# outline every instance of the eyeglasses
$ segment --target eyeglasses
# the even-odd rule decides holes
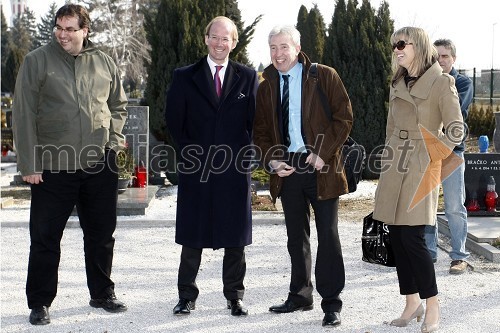
[[[225,45],[230,44],[228,43],[232,42],[232,39],[230,39],[226,37],[219,37],[215,35],[212,35],[208,37],[211,42],[216,43],[220,42]]]
[[[75,29],[71,27],[65,29],[58,25],[54,27],[53,31],[55,32],[59,32],[59,33],[64,31],[65,32],[69,34],[75,33],[76,32],[83,29]]]
[[[393,44],[392,45],[392,49],[397,48],[399,50],[403,50],[406,46],[407,45],[413,45],[413,43],[408,43],[403,40],[399,40],[399,41]]]

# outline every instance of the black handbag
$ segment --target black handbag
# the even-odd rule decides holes
[[[363,219],[363,228],[361,240],[362,244],[362,260],[369,263],[378,264],[391,267],[395,266],[394,254],[393,253],[389,237],[389,230],[386,224],[373,218],[373,213],[371,213]]]

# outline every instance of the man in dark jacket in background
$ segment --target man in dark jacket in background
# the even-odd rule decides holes
[[[465,165],[463,162],[459,167],[450,174],[447,178],[442,181],[446,219],[450,230],[452,251],[449,254],[452,260],[450,265],[449,274],[461,274],[467,271],[468,264],[466,260],[470,254],[465,247],[468,229],[467,224],[467,211],[464,205],[465,201],[465,184],[464,179]],[[448,39],[439,39],[434,42],[434,45],[438,51],[438,60],[444,72],[449,74],[455,78],[455,84],[459,97],[461,111],[464,121],[467,119],[469,106],[472,101],[473,95],[473,87],[471,79],[464,75],[458,73],[453,66],[456,59],[456,48],[453,42]],[[433,226],[426,226],[425,231],[425,240],[434,262],[437,260],[438,223]],[[465,137],[461,144],[456,146],[453,152],[463,160],[465,147]],[[453,157],[443,160],[443,167],[445,167],[448,159]]]
[[[238,41],[237,27],[228,17],[219,16],[213,19],[207,26],[205,36],[209,54],[194,64],[175,70],[172,83],[167,95],[165,115],[167,126],[178,148],[178,191],[175,240],[182,248],[178,277],[179,301],[172,311],[176,315],[187,315],[194,309],[199,292],[196,282],[203,248],[224,249],[223,268],[223,292],[232,315],[240,316],[248,313],[242,302],[245,288],[243,284],[246,268],[244,247],[252,243],[250,176],[250,160],[252,129],[255,111],[255,98],[258,82],[255,70],[230,60],[229,53],[235,48]]]
[[[261,149],[263,165],[271,170],[270,190],[274,201],[280,195],[284,211],[288,240],[287,246],[291,259],[291,276],[290,289],[286,303],[270,307],[270,312],[281,313],[313,309],[311,273],[310,224],[310,204],[314,211],[318,240],[317,257],[315,271],[317,289],[322,298],[321,306],[324,313],[323,326],[336,326],[340,324],[340,313],[342,306],[340,295],[345,283],[344,265],[338,231],[338,197],[348,192],[347,184],[340,155],[340,150],[351,129],[353,118],[350,101],[340,77],[333,68],[322,65],[317,65],[317,75],[310,75],[310,61],[300,49],[300,32],[292,26],[274,27],[269,35],[269,42],[272,64],[265,69],[263,74],[264,80],[258,88],[256,116],[254,127],[254,142]]]

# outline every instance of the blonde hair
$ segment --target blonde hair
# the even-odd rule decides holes
[[[400,40],[403,40],[408,43],[412,43],[414,50],[415,56],[410,66],[413,72],[417,74],[417,77],[421,76],[423,73],[437,61],[438,54],[436,49],[431,42],[427,33],[423,29],[416,27],[403,27],[393,33],[390,40],[392,45]],[[392,58],[392,68],[394,73],[392,82],[393,86],[402,78],[408,75],[408,70],[398,64],[396,55],[393,51]]]
[[[238,32],[237,28],[235,24],[232,20],[227,17],[223,16],[217,16],[210,21],[206,27],[205,31],[205,35],[209,37],[210,30],[212,25],[216,22],[223,21],[228,23],[232,26],[232,30],[231,37],[233,41],[238,42]]]

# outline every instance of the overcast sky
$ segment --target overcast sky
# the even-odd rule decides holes
[[[468,1],[446,0],[388,0],[391,17],[395,22],[395,29],[405,26],[420,26],[428,32],[432,40],[440,38],[451,38],[457,46],[457,60],[454,66],[459,69],[490,69],[493,61],[494,68],[500,68],[500,0],[476,0]],[[327,26],[330,24],[336,0],[238,0],[238,4],[246,25],[250,24],[259,14],[264,14],[263,18],[257,26],[254,37],[248,49],[250,58],[257,67],[261,63],[266,64],[270,62],[267,40],[267,35],[274,25],[283,24],[295,24],[299,8],[303,3],[309,10],[316,2]],[[47,13],[51,0],[28,0],[28,6],[40,17]],[[8,21],[10,16],[10,0],[2,0],[3,9]],[[379,6],[382,0],[369,0],[376,10]],[[56,0],[56,5],[63,5],[65,0]]]

